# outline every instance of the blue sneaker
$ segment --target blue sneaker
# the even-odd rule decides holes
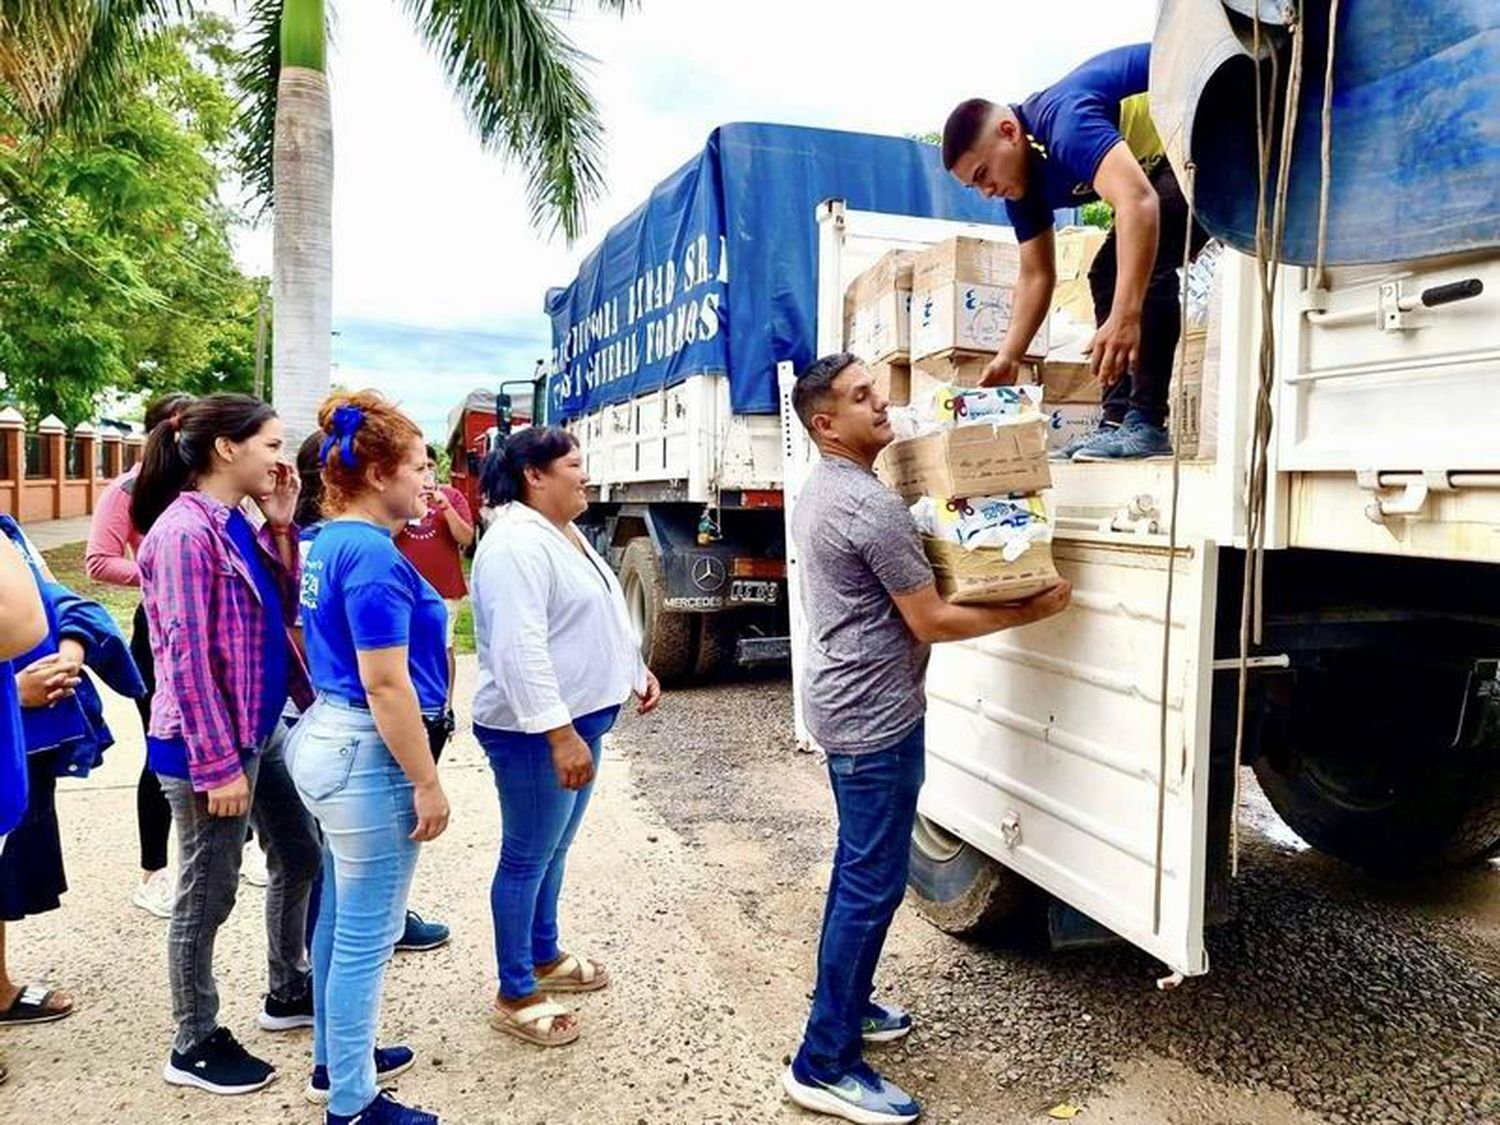
[[[388,1093],[382,1090],[371,1103],[354,1115],[343,1115],[327,1112],[325,1116],[326,1125],[440,1125],[440,1120],[436,1115],[400,1104],[392,1099]]]
[[[1071,462],[1080,450],[1107,436],[1112,436],[1119,430],[1119,423],[1103,422],[1098,428],[1088,433],[1076,437],[1065,445],[1050,451],[1048,455],[1049,462]]]
[[[1165,425],[1154,425],[1146,422],[1142,416],[1132,411],[1118,429],[1091,442],[1075,452],[1072,459],[1076,462],[1094,462],[1120,460],[1144,460],[1172,458],[1172,448],[1169,434]]]
[[[823,1082],[802,1071],[800,1055],[783,1074],[783,1088],[793,1102],[805,1109],[825,1115],[839,1117],[860,1125],[900,1125],[915,1121],[922,1111],[920,1105],[902,1090],[862,1063],[836,1082]]]
[[[898,1006],[872,1003],[862,1021],[862,1040],[867,1043],[883,1043],[895,1041],[903,1038],[912,1031],[913,1022],[909,1014]]]
[[[410,1069],[414,1064],[414,1052],[404,1045],[387,1048],[375,1047],[374,1054],[377,1084],[384,1085]],[[311,1079],[304,1092],[308,1101],[314,1104],[327,1104],[330,1096],[330,1081],[326,1066],[318,1065],[313,1068]]]
[[[450,930],[447,925],[437,922],[427,922],[416,911],[407,911],[404,932],[395,945],[395,951],[426,951],[435,949],[447,944],[450,939]]]

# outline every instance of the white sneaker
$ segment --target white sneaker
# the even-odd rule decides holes
[[[169,870],[164,868],[153,872],[147,880],[137,883],[132,895],[132,904],[159,918],[169,919],[172,915],[176,894],[176,883]]]
[[[245,844],[242,857],[241,877],[247,884],[258,887],[268,886],[269,878],[265,855],[258,843],[253,840]]]

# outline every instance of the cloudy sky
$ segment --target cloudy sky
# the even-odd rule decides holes
[[[606,195],[591,209],[589,231],[572,247],[529,228],[521,176],[479,148],[449,93],[438,65],[419,44],[398,0],[341,0],[330,67],[336,146],[334,301],[336,381],[353,386],[374,386],[399,399],[437,437],[449,408],[469,389],[527,377],[549,347],[549,329],[540,307],[547,287],[570,282],[577,265],[610,226],[635,208],[654,185],[694,153],[717,124],[745,119],[901,135],[937,130],[953,104],[970,95],[1018,100],[1100,49],[1150,38],[1156,5],[1150,0],[1080,0],[1054,5],[938,0],[889,6],[848,0],[766,0],[744,5],[712,0],[647,0],[625,19],[594,14],[585,0],[569,31],[594,61],[590,79],[606,128]],[[246,267],[269,273],[269,230],[246,232],[239,248]]]

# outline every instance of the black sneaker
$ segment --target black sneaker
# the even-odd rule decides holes
[[[217,1095],[240,1095],[262,1089],[273,1081],[277,1073],[272,1065],[251,1055],[226,1028],[221,1027],[188,1053],[173,1051],[163,1070],[164,1080],[171,1085],[195,1087]]]
[[[259,1026],[266,1031],[279,1032],[314,1026],[313,999],[310,981],[305,981],[299,990],[282,995],[268,993],[258,1019]]]

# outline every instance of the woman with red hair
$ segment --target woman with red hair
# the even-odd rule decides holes
[[[429,723],[441,723],[447,699],[446,610],[443,600],[396,548],[392,535],[424,512],[426,449],[418,426],[378,394],[365,392],[330,396],[320,410],[324,523],[306,551],[300,602],[307,660],[317,698],[291,734],[290,771],[304,803],[320,823],[324,839],[321,899],[312,941],[314,993],[314,1073],[308,1096],[327,1101],[329,1125],[354,1121],[367,1125],[436,1125],[437,1117],[396,1103],[380,1086],[413,1063],[407,1047],[375,1049],[375,1036],[385,967],[403,930],[407,899],[421,842],[434,839],[446,829],[449,811],[429,741]]]

